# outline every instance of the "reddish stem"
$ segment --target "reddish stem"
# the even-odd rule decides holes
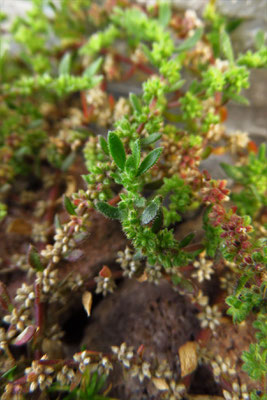
[[[173,108],[180,107],[181,104],[180,103],[177,99],[176,101],[170,102],[168,103],[167,107],[169,108]]]
[[[54,218],[55,206],[55,202],[57,199],[59,195],[59,187],[57,183],[56,185],[51,188],[49,195],[48,201],[50,205],[47,211],[45,216],[45,220],[50,224],[52,224]]]
[[[135,67],[147,74],[150,75],[155,73],[151,68],[146,65],[142,63],[136,63],[128,57],[125,56],[119,53],[113,53],[113,55],[116,61],[118,61],[123,62],[127,64],[137,66]],[[108,54],[110,51],[107,49],[102,49],[100,52],[103,54]]]
[[[137,129],[137,133],[140,134],[142,131],[145,125],[145,122],[142,122],[138,127]]]
[[[82,105],[83,112],[85,120],[88,121],[89,119],[89,115],[87,103],[86,98],[85,92],[80,92],[80,97]]]
[[[120,195],[118,195],[116,196],[107,202],[111,205],[114,205],[118,203],[120,200]]]
[[[131,78],[134,74],[136,70],[136,66],[134,64],[122,77],[121,79],[124,81],[125,81]]]

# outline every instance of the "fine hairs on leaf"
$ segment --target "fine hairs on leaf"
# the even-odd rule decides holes
[[[137,176],[141,176],[139,175],[143,174],[155,164],[158,160],[162,152],[163,148],[156,148],[149,153],[141,163],[137,171],[136,177]]]
[[[126,156],[123,144],[119,137],[113,132],[109,132],[108,137],[108,141],[109,151],[113,159],[116,164],[120,169],[120,170],[124,170],[126,160]]]

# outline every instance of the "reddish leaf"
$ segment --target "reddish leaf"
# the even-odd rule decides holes
[[[13,306],[11,302],[11,300],[7,289],[4,283],[0,281],[0,304],[5,311],[9,311],[12,310]]]
[[[228,113],[226,107],[221,107],[220,110],[220,121],[223,122],[227,119]]]
[[[180,363],[181,367],[181,377],[185,377],[187,375],[191,374],[196,368],[198,363],[197,356],[197,352],[196,350],[197,346],[196,342],[189,342],[191,341],[187,342],[179,348],[178,352],[179,352]]]
[[[258,150],[258,148],[255,142],[253,141],[249,141],[248,146],[248,150],[256,154],[257,154]]]
[[[17,346],[20,346],[25,344],[30,341],[33,337],[36,331],[36,327],[33,325],[29,325],[31,326],[26,327],[16,338],[13,344]]]
[[[13,233],[28,236],[31,234],[32,230],[32,225],[28,222],[25,220],[21,218],[16,218],[11,221],[7,228],[7,233]]]
[[[99,273],[100,276],[104,278],[110,278],[112,275],[111,270],[106,266],[104,266]]]

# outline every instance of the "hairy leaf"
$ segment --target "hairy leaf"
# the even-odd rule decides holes
[[[154,143],[155,142],[161,138],[162,134],[158,132],[156,133],[154,133],[145,138],[141,139],[140,143],[142,144],[140,145],[144,147]]]
[[[156,199],[153,201],[146,207],[141,216],[141,222],[143,225],[147,224],[153,220],[156,216],[160,206],[160,202],[159,199]]]
[[[99,136],[99,143],[101,147],[101,148],[105,154],[109,156],[109,150],[108,145],[106,141],[103,136]]]
[[[119,219],[120,217],[120,213],[119,209],[108,204],[107,202],[99,201],[96,205],[96,207],[98,210],[99,211],[107,217],[111,219]]]
[[[123,171],[125,167],[126,157],[126,156],[123,144],[119,137],[113,132],[109,132],[108,137],[108,144],[110,153],[116,164],[119,168]]]
[[[136,95],[137,94],[131,93],[130,92],[129,99],[131,104],[135,112],[136,111],[137,113],[141,113],[142,111],[142,107],[141,103],[139,99]]]
[[[157,148],[150,152],[142,162],[138,169],[137,174],[137,176],[139,176],[144,173],[149,169],[156,163],[160,156],[163,149],[162,147],[158,148]]]

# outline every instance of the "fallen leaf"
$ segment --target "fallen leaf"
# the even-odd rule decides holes
[[[91,292],[87,291],[83,294],[82,298],[82,302],[85,310],[89,318],[90,314],[91,316],[92,301],[93,297]]]
[[[106,266],[103,266],[103,267],[99,273],[100,276],[104,278],[111,278],[112,274],[110,269]]]
[[[181,377],[183,377],[192,373],[196,368],[198,363],[197,356],[197,346],[196,342],[191,342],[189,341],[179,348],[178,353],[179,353],[181,370]]]
[[[16,338],[13,344],[17,346],[20,346],[25,344],[30,341],[33,337],[36,331],[36,327],[32,325],[26,327]]]
[[[144,272],[141,276],[137,278],[137,281],[141,283],[147,281],[148,278],[146,272]]]
[[[152,378],[152,381],[155,386],[157,389],[162,391],[164,390],[168,390],[169,388],[169,386],[165,379],[159,378]]]
[[[7,228],[7,233],[14,233],[23,235],[28,236],[31,234],[32,230],[32,225],[25,220],[21,218],[17,218],[10,222],[10,223]]]

